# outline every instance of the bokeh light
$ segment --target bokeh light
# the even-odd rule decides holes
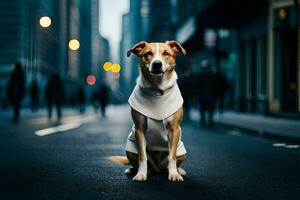
[[[283,21],[284,20],[286,20],[287,16],[287,11],[283,8],[279,10],[278,15],[279,19]]]
[[[39,22],[42,27],[46,28],[50,26],[52,22],[50,17],[46,16],[44,16],[40,18]]]
[[[121,68],[119,64],[113,64],[111,70],[113,71],[111,72],[118,73],[121,69]]]
[[[103,65],[103,69],[106,71],[110,71],[112,68],[112,63],[110,62],[105,62]]]
[[[69,48],[72,50],[78,50],[80,46],[80,42],[76,39],[71,39],[69,42]]]
[[[86,80],[87,84],[92,86],[93,85],[96,83],[96,77],[94,75],[90,75],[86,77],[88,78]]]
[[[112,75],[114,79],[119,79],[120,75],[121,74],[117,72],[113,72]]]

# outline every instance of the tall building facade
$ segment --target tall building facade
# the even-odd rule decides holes
[[[99,30],[99,0],[91,0],[87,1],[85,0],[81,0],[79,4],[80,12],[80,39],[81,43],[80,54],[80,62],[81,68],[80,72],[81,76],[81,82],[84,83],[87,76],[91,74],[95,75],[100,80],[104,78],[101,72],[101,64],[106,61],[110,54],[105,50],[108,48],[105,39],[100,35]]]
[[[132,45],[131,40],[130,17],[129,19],[130,15],[131,14],[127,13],[122,16],[122,32],[120,44],[120,53],[119,51],[120,59],[119,57],[120,63],[123,69],[122,70],[121,77],[123,82],[122,87],[124,93],[129,90],[129,87],[131,83],[132,71],[132,67],[135,67],[131,65],[131,59],[127,58],[126,53],[131,46]]]
[[[299,116],[300,106],[299,87],[300,89],[299,38],[299,1],[289,0],[276,0],[272,1],[262,0],[248,0],[244,1],[232,0],[187,1],[183,1],[177,0],[178,10],[176,39],[183,43],[189,55],[187,63],[189,69],[197,73],[197,69],[202,59],[208,58],[215,67],[226,75],[230,82],[231,88],[230,94],[231,102],[231,108],[237,111],[266,114],[294,116]]]
[[[139,59],[134,56],[127,58],[126,55],[127,50],[135,44],[140,41],[155,41],[162,42],[174,39],[174,26],[176,22],[176,15],[172,14],[176,11],[176,0],[166,0],[162,1],[156,0],[144,0],[138,1],[134,0],[130,0],[130,8],[129,12],[122,17],[122,37],[120,45],[120,60],[122,65],[125,66],[123,71],[124,81],[127,85],[128,91],[129,91],[134,87],[136,79],[139,73]]]
[[[3,86],[7,83],[9,75],[13,68],[15,62],[21,62],[25,70],[27,83],[30,83],[33,78],[39,81],[41,89],[43,89],[49,76],[55,71],[59,72],[64,80],[66,87],[66,91],[72,93],[78,87],[78,83],[85,83],[86,75],[94,73],[95,75],[100,74],[97,70],[104,55],[101,51],[103,45],[99,30],[99,0],[17,0],[13,1],[7,0],[0,1],[0,14],[1,18],[0,22],[1,28],[0,39],[1,43],[0,48],[0,84]],[[80,45],[79,50],[72,50],[68,47],[70,39],[75,39],[79,41]],[[41,27],[40,20],[44,16],[48,16],[51,20],[50,26],[46,27]]]
[[[174,7],[171,0],[159,1],[161,0],[150,0],[149,3],[149,11],[147,15],[148,15],[149,19],[149,31],[147,39],[152,41],[156,41],[163,42],[167,40],[169,40],[173,38],[173,25],[175,21],[173,16],[177,16],[175,15],[171,12],[175,10],[171,8],[173,8]]]
[[[141,3],[146,0],[139,1],[131,0],[130,1],[130,8],[128,13],[123,15],[122,18],[122,32],[120,46],[120,62],[123,67],[122,71],[124,72],[121,75],[123,80],[126,85],[121,87],[125,88],[127,89],[124,89],[125,92],[130,90],[134,85],[134,81],[136,78],[138,74],[138,59],[133,56],[129,57],[126,56],[126,52],[135,44],[139,41],[142,40],[146,40],[141,38]]]
[[[67,0],[39,0],[33,1],[27,0],[5,1],[0,2],[0,11],[1,19],[0,23],[2,28],[0,39],[2,44],[0,58],[0,72],[1,76],[0,81],[2,86],[6,85],[10,73],[14,67],[14,63],[19,62],[22,64],[26,74],[26,79],[28,84],[33,79],[38,79],[42,88],[44,86],[48,76],[54,71],[58,71],[64,78],[68,71],[67,62],[67,35],[68,31],[67,12]],[[40,18],[43,16],[49,16],[51,19],[51,25],[45,28],[40,25]]]
[[[92,14],[91,10],[92,6],[91,1],[80,1],[79,11],[80,13],[80,51],[80,75],[81,73],[80,80],[81,84],[82,84],[86,81],[86,77],[90,74],[92,73],[92,39],[91,41],[92,35],[92,23],[91,18],[92,18],[91,14]]]

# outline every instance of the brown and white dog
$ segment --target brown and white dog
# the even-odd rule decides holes
[[[148,169],[155,171],[168,171],[168,179],[171,181],[183,181],[183,175],[187,175],[185,172],[180,166],[184,159],[186,153],[185,148],[178,154],[178,148],[184,148],[183,143],[181,141],[181,130],[180,125],[183,115],[181,95],[177,85],[177,75],[175,71],[176,61],[176,56],[180,54],[185,55],[186,53],[185,49],[176,41],[167,41],[164,43],[150,43],[143,41],[141,41],[128,50],[127,55],[128,57],[132,53],[140,58],[140,75],[137,80],[137,86],[143,89],[147,89],[154,94],[158,94],[158,98],[154,95],[146,99],[147,100],[151,99],[150,103],[152,104],[154,110],[148,112],[156,112],[154,106],[162,101],[156,100],[170,88],[176,88],[179,92],[179,97],[181,102],[174,102],[177,106],[170,116],[163,116],[162,120],[156,119],[149,121],[149,119],[153,117],[147,115],[142,111],[135,109],[131,102],[131,113],[134,124],[131,136],[136,147],[136,151],[131,151],[130,148],[126,148],[126,154],[130,164],[135,168],[137,172],[133,179],[135,181],[146,181]],[[151,123],[157,124],[161,123],[166,134],[166,143],[167,151],[154,150],[150,148],[151,140],[152,136],[147,136],[146,133]],[[157,111],[159,111],[159,105],[157,105]]]
[[[180,54],[185,55],[186,51],[177,41],[167,41],[164,43],[150,43],[142,41],[135,45],[127,51],[127,57],[133,53],[140,58],[140,74],[137,80],[137,83],[129,99],[129,103],[131,107],[131,113],[134,124],[131,132],[128,137],[126,147],[126,153],[127,157],[117,156],[110,156],[106,158],[114,163],[130,164],[134,167],[126,170],[126,173],[136,173],[133,179],[135,181],[146,181],[149,168],[151,172],[163,172],[168,171],[168,179],[171,181],[183,181],[182,176],[186,174],[181,165],[186,156],[186,151],[181,138],[181,130],[180,125],[183,115],[183,110],[182,108],[183,100],[177,84],[177,75],[175,71],[176,61],[176,56]]]

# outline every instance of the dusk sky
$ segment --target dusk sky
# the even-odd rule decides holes
[[[112,62],[118,62],[119,58],[118,57],[118,52],[119,44],[121,37],[121,25],[122,15],[127,12],[128,12],[129,8],[129,0],[101,0],[100,3],[100,31],[103,36],[109,40],[110,44],[112,58]]]

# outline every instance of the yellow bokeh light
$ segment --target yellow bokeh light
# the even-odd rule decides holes
[[[282,9],[279,10],[278,15],[280,20],[285,20],[287,18],[287,14],[286,10],[282,8]]]
[[[121,68],[119,64],[113,64],[111,68],[112,72],[117,73],[121,70]]]
[[[103,69],[106,71],[110,71],[112,68],[112,63],[110,62],[105,62],[103,65]]]
[[[73,39],[69,41],[69,48],[72,50],[78,50],[80,46],[80,43],[77,39]]]
[[[52,21],[51,22],[51,18],[47,16],[42,16],[44,17],[41,17],[39,21],[41,26],[45,28],[50,26]]]

